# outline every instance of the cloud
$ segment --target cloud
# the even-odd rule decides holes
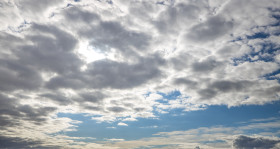
[[[26,148],[39,147],[38,144],[39,146],[42,142],[29,140],[25,140],[21,138],[17,138],[5,137],[0,136],[0,140],[1,148]],[[40,148],[47,148],[49,147],[44,147],[40,146]]]
[[[40,106],[32,106],[28,104],[20,104],[18,99],[14,98],[7,97],[6,95],[0,94],[0,98],[1,104],[0,108],[1,112],[0,119],[1,120],[0,127],[4,130],[6,126],[10,126],[9,127],[18,125],[22,120],[24,121],[28,121],[35,124],[40,125],[44,123],[48,120],[49,116],[53,114],[57,109],[56,107],[52,107],[44,106],[46,107]]]
[[[91,39],[91,45],[99,51],[105,52],[111,52],[112,47],[113,48],[117,50],[117,52],[121,52],[122,55],[128,57],[126,58],[137,56],[137,55],[138,54],[134,52],[140,52],[148,50],[147,48],[148,48],[150,37],[144,33],[133,31],[127,29],[118,22],[112,21],[101,21],[96,27],[92,28],[89,30],[84,30],[80,31],[80,34],[90,39]],[[100,35],[98,36],[92,36],[94,35]]]
[[[221,37],[227,33],[234,27],[234,23],[231,21],[229,21],[224,18],[220,16],[213,16],[215,17],[210,17],[207,21],[192,27],[189,33],[187,33],[186,38],[189,40],[197,42],[205,42],[212,41],[220,37]]]
[[[126,123],[120,122],[119,121],[118,126],[128,126]]]
[[[276,147],[276,144],[280,143],[280,140],[265,139],[265,138],[260,137],[256,138],[245,136],[239,136],[234,140],[233,145],[234,147],[238,149],[248,149],[253,148],[260,149],[265,148],[270,149]]]
[[[57,117],[58,113],[84,114],[97,122],[137,121],[141,118],[158,118],[159,113],[168,113],[173,109],[182,109],[186,111],[202,110],[211,105],[225,105],[229,106],[252,105],[261,105],[275,101],[279,101],[279,33],[278,29],[279,17],[279,1],[275,0],[268,1],[244,1],[240,0],[232,1],[174,1],[170,0],[160,1],[101,1],[65,1],[5,0],[0,3],[0,49],[0,87],[0,124],[3,141],[11,137],[10,141],[27,148],[32,145],[40,147],[40,144],[54,144],[60,146],[78,143],[70,139],[57,139],[56,134],[63,131],[74,131],[77,123],[69,118]],[[164,144],[184,146],[182,142],[170,133],[174,140],[168,142],[163,137],[159,145]],[[176,89],[181,95],[171,100],[161,95],[170,93]],[[91,57],[103,56],[90,62],[84,57],[85,53],[99,53]],[[106,148],[102,145],[79,142],[85,147]],[[268,125],[256,124],[249,127],[258,129]],[[196,140],[189,144],[193,148],[197,147]],[[278,128],[276,122],[269,125]],[[218,145],[229,146],[225,142]],[[250,128],[241,127],[243,131]],[[154,143],[146,142],[147,146]],[[120,122],[122,126],[128,125]],[[80,54],[82,50],[87,52]],[[223,141],[227,141],[221,136]]]

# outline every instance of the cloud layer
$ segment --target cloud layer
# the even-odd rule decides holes
[[[60,132],[74,131],[76,126],[80,122],[64,117],[57,117],[58,113],[86,114],[97,122],[116,122],[120,126],[127,126],[126,121],[136,121],[140,118],[158,118],[158,113],[167,113],[171,110],[180,108],[186,111],[202,110],[212,105],[238,106],[243,105],[261,105],[280,100],[279,72],[280,59],[279,28],[279,10],[280,2],[276,0],[267,1],[255,0],[216,1],[212,0],[194,1],[151,0],[130,1],[124,0],[107,1],[109,0],[91,1],[83,0],[79,1],[65,0],[38,1],[34,0],[5,0],[0,3],[0,64],[0,131],[0,142],[6,142],[3,147],[14,148],[20,146],[28,148],[32,146],[44,148],[48,148],[70,145],[74,139],[56,135]],[[267,147],[272,149],[278,142],[274,140],[244,136],[240,136],[234,140],[234,148],[249,148],[254,144],[258,144],[257,148]],[[76,147],[103,148],[100,144],[86,144],[76,142]],[[163,95],[167,95],[176,91],[180,92],[179,96],[171,100],[166,99]]]

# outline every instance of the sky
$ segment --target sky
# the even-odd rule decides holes
[[[11,149],[25,148],[52,149],[202,149],[280,149],[280,0],[124,0],[1,0],[0,5],[0,148]]]

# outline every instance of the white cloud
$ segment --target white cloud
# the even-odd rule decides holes
[[[126,123],[120,122],[116,125],[121,126],[128,126]]]
[[[128,118],[126,118],[121,121],[136,121],[138,120],[132,117]]]

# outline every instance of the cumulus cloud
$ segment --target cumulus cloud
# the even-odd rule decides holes
[[[276,147],[276,144],[280,143],[280,140],[265,139],[265,138],[260,137],[256,138],[245,136],[239,136],[234,140],[233,145],[234,147],[238,149],[248,149],[252,148],[259,149],[265,148],[270,149]]]
[[[189,29],[191,30],[186,36],[187,39],[190,40],[197,42],[205,42],[212,41],[220,37],[221,37],[230,31],[233,27],[233,22],[225,20],[226,19],[219,16],[213,16],[215,17],[210,17],[207,21],[194,26],[191,28]]]
[[[279,1],[273,0],[268,2],[258,1],[188,1],[157,0],[151,1],[142,0],[138,1],[110,1],[106,0],[96,1],[51,0],[47,1],[25,0],[5,0],[0,3],[0,64],[0,124],[4,140],[11,137],[11,142],[16,142],[24,147],[46,143],[41,141],[48,138],[48,132],[40,133],[41,129],[62,126],[51,132],[74,131],[73,119],[57,117],[58,113],[84,114],[96,122],[114,122],[118,121],[117,125],[128,125],[120,121],[135,121],[139,118],[157,118],[157,113],[167,113],[171,110],[180,108],[186,111],[201,110],[210,105],[220,105],[235,106],[256,104],[260,105],[279,100],[280,93],[279,78],[279,33],[278,29],[279,21]],[[31,141],[23,134],[31,131],[30,126],[34,127],[31,132],[45,139]],[[175,99],[169,100],[163,97],[175,90],[182,94]],[[24,124],[22,128],[25,132],[17,131],[12,134],[9,130],[18,130],[19,124]],[[89,149],[95,145],[101,149],[105,146],[94,144],[88,144]]]
[[[129,126],[125,123],[121,122],[117,124],[120,126]]]

